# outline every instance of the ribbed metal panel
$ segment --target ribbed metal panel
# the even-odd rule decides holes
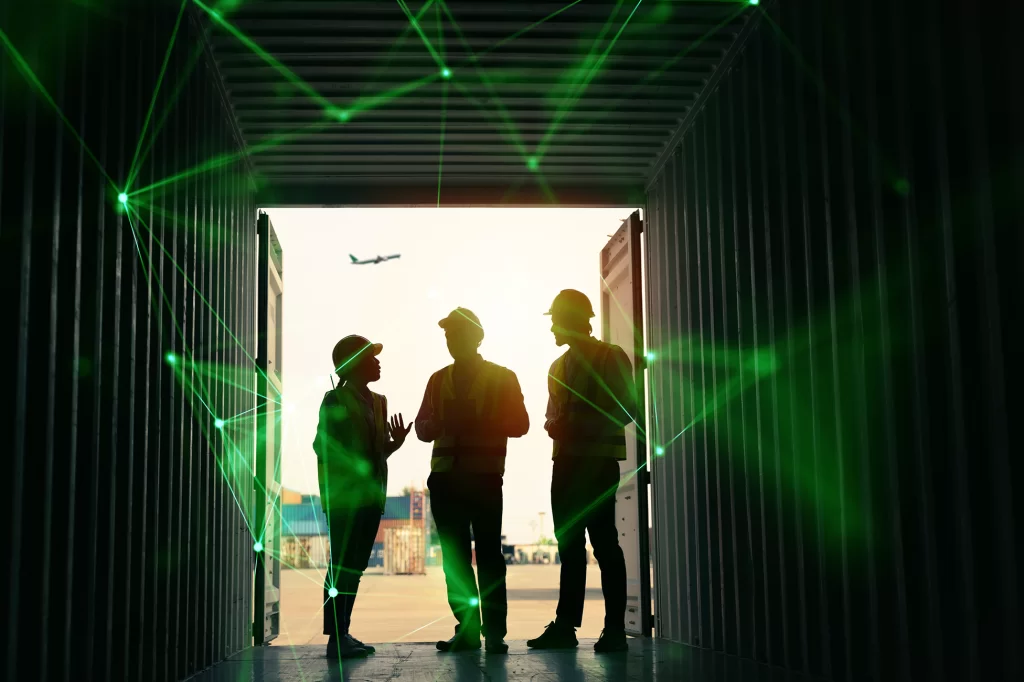
[[[252,392],[234,386],[253,376],[248,356],[254,354],[255,208],[252,186],[245,166],[226,166],[171,185],[141,201],[134,231],[98,165],[120,184],[128,173],[180,4],[156,3],[104,8],[66,2],[55,17],[37,6],[3,6],[0,27],[24,56],[67,120],[67,126],[18,69],[7,50],[0,58],[0,244],[4,256],[3,288],[11,308],[3,342],[10,370],[4,383],[3,450],[9,471],[0,487],[5,506],[2,538],[9,558],[0,564],[5,606],[3,615],[4,679],[178,680],[251,644],[252,538],[217,463],[225,448],[197,399],[188,379],[179,381],[164,356],[195,353],[195,360],[237,369],[239,381],[210,382],[210,409],[219,415],[236,415],[255,405]],[[218,154],[240,149],[211,60],[187,69],[199,33],[188,14],[170,58],[147,138],[168,111],[134,186],[138,188]],[[233,434],[241,458],[250,465],[254,441],[243,429]],[[234,481],[238,495],[251,495],[251,481]]]
[[[648,186],[649,343],[661,359],[650,366],[653,438],[667,453],[653,459],[656,635],[833,679],[982,680],[1021,677],[1021,438],[1009,428],[1008,397],[1020,382],[1022,228],[1022,59],[1019,4],[901,3],[773,2],[717,88],[706,95]]]

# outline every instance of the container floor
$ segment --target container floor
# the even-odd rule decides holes
[[[596,655],[593,650],[594,639],[581,640],[579,649],[564,651],[530,651],[523,640],[511,641],[509,655],[487,655],[477,651],[442,655],[431,643],[378,644],[376,654],[365,659],[340,662],[327,661],[323,646],[268,646],[247,650],[191,678],[192,682],[309,682],[381,680],[391,682],[544,682],[565,681],[652,682],[656,681],[703,682],[785,682],[806,679],[752,663],[659,640],[629,638],[629,653]]]

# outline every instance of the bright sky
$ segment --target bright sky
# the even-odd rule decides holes
[[[544,512],[544,535],[552,537],[550,504],[551,442],[542,428],[547,396],[546,375],[552,361],[565,350],[555,346],[545,312],[557,291],[570,287],[587,293],[599,313],[599,253],[630,209],[419,209],[268,209],[284,252],[284,426],[283,485],[309,494],[318,492],[313,444],[322,394],[330,388],[331,350],[339,338],[356,333],[383,344],[381,380],[370,388],[387,396],[390,413],[402,413],[408,422],[418,410],[430,374],[452,362],[438,320],[460,305],[478,314],[486,335],[480,351],[484,358],[513,370],[519,378],[531,422],[528,435],[509,441],[504,482],[503,530],[512,544],[536,541],[540,512]],[[396,495],[406,486],[423,487],[429,474],[430,444],[419,442],[412,431],[403,447],[389,459],[389,494]],[[349,253],[362,259],[401,252],[401,258],[380,264],[350,265]]]

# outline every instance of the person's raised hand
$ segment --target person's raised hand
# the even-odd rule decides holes
[[[388,428],[389,434],[396,445],[400,447],[405,441],[409,433],[413,426],[413,420],[406,426],[401,413],[391,416]]]

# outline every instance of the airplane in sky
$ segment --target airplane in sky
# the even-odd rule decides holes
[[[364,260],[360,260],[354,255],[350,254],[351,264],[356,264],[360,265],[365,264],[378,264],[388,260],[400,258],[400,254],[396,254],[385,256],[378,255],[376,258]]]

